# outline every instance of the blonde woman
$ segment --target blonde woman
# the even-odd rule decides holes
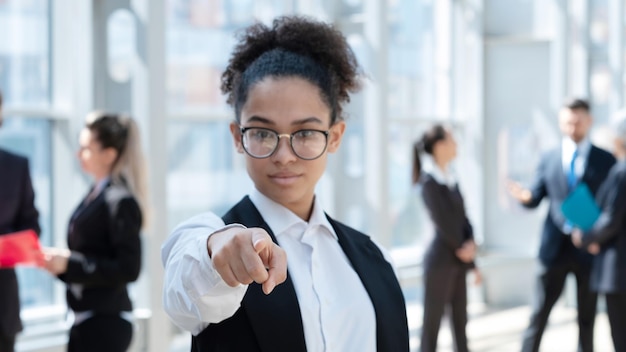
[[[126,351],[131,342],[133,330],[131,320],[132,304],[127,291],[127,284],[136,280],[140,272],[141,260],[140,231],[143,223],[142,206],[145,202],[145,183],[143,177],[144,170],[137,126],[132,119],[120,115],[96,113],[90,116],[86,125],[79,135],[80,147],[78,155],[82,169],[93,178],[95,184],[74,212],[69,223],[67,250],[52,248],[45,250],[45,268],[67,284],[67,302],[75,317],[69,336],[68,351]]]

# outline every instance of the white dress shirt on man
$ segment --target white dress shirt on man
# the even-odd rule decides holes
[[[569,138],[562,138],[562,162],[564,174],[567,175],[570,171],[571,164],[573,155],[575,150],[579,150],[577,152],[574,168],[575,174],[577,179],[581,179],[585,170],[589,152],[591,148],[591,142],[587,137],[577,144]]]

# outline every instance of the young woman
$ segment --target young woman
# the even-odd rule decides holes
[[[303,17],[276,18],[271,28],[261,24],[250,26],[238,42],[222,79],[222,89],[236,113],[230,128],[236,150],[244,155],[248,173],[256,188],[221,218],[209,213],[197,216],[178,226],[162,248],[162,257],[165,268],[164,308],[175,323],[193,334],[193,351],[370,351],[409,351],[408,332],[404,297],[386,253],[367,236],[325,215],[315,195],[315,186],[325,170],[328,154],[338,150],[346,126],[341,109],[359,85],[356,60],[343,35],[331,26]]]
[[[127,290],[127,284],[136,280],[140,272],[141,254],[140,231],[142,227],[142,207],[145,203],[145,188],[143,163],[137,126],[132,119],[118,115],[97,114],[92,114],[80,135],[80,147],[78,155],[82,169],[94,178],[94,186],[72,215],[68,231],[68,249],[49,248],[44,251],[46,269],[67,284],[67,302],[75,317],[69,336],[68,351],[126,351],[130,344],[133,330],[131,322],[132,305]]]
[[[414,154],[412,180],[414,185],[421,183],[423,199],[435,229],[435,235],[427,250],[423,263],[424,269],[424,309],[421,339],[421,352],[436,351],[440,323],[446,306],[450,307],[452,327],[456,350],[460,352],[468,350],[466,333],[467,315],[467,295],[466,274],[469,268],[475,268],[474,262],[476,247],[473,238],[473,230],[466,213],[463,199],[455,177],[449,165],[456,157],[457,145],[450,131],[441,125],[433,125],[414,146]],[[426,174],[422,172],[421,153],[426,153],[432,157],[433,165],[432,170]],[[475,269],[476,281],[480,282],[480,272]]]

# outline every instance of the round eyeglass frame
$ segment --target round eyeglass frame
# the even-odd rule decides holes
[[[327,148],[328,142],[329,130],[305,129],[298,130],[288,134],[287,133],[281,134],[274,130],[268,128],[262,127],[247,127],[239,126],[242,139],[242,146],[245,152],[251,157],[257,159],[264,159],[272,156],[278,149],[279,144],[282,137],[289,137],[289,145],[293,153],[299,158],[303,160],[313,160],[317,159],[323,155]],[[325,141],[324,147],[318,155],[314,157],[310,158],[305,158],[298,154],[295,149],[293,145],[293,139],[295,134],[302,132],[303,131],[310,131],[322,133],[324,135]],[[247,149],[246,144],[243,139],[245,138],[245,132],[252,129],[257,129],[267,131],[272,133],[276,135],[277,139],[276,145],[271,152],[266,155],[262,156],[254,155]]]

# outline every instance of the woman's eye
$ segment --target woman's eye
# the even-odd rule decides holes
[[[309,130],[302,130],[295,133],[295,135],[296,138],[307,138],[312,137],[315,133],[315,131]]]
[[[264,130],[253,130],[255,131],[250,131],[252,132],[252,136],[253,138],[261,140],[264,139],[272,138],[272,133],[268,131]]]

